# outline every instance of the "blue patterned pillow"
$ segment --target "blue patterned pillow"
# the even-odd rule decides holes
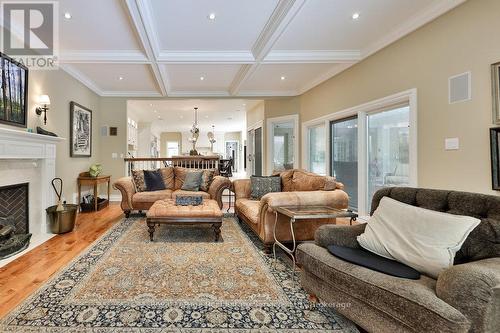
[[[259,176],[251,176],[251,198],[260,200],[265,194],[273,192],[281,192],[281,176],[271,176],[267,177]]]

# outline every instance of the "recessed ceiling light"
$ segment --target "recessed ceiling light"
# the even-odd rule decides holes
[[[184,118],[182,114],[180,117],[180,119],[183,119]]]
[[[162,119],[161,116],[158,116],[158,119],[161,120]]]
[[[121,75],[118,79],[120,80],[120,81],[124,79]]]
[[[208,19],[212,21],[213,21],[217,18],[216,17],[215,13],[211,13],[208,15]]]
[[[155,113],[157,113],[157,110],[154,110]]]
[[[207,115],[205,115],[205,118],[208,119],[210,117]]]
[[[352,14],[352,19],[355,20],[359,19],[360,15],[358,12],[356,12]]]
[[[151,107],[154,105],[151,103],[148,105]]]
[[[64,16],[66,20],[67,18],[68,20],[72,18],[72,16],[69,12],[65,12]]]
[[[281,80],[285,80],[287,78],[285,76],[281,76]]]
[[[200,79],[202,81],[206,78],[203,76],[201,76]]]
[[[245,102],[244,104],[243,102],[242,106],[246,106]]]

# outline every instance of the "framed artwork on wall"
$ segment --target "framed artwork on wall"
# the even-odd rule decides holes
[[[500,190],[500,127],[498,128],[491,128],[490,131],[491,158],[492,180],[492,190]]]
[[[15,61],[11,58],[0,52],[0,123],[22,127],[27,127],[27,97],[28,71],[27,67]]]
[[[89,109],[73,101],[70,104],[70,157],[91,157],[92,149],[92,111]]]
[[[498,124],[500,124],[500,62],[499,62],[492,65],[491,64],[492,78],[492,88],[493,108],[493,123]]]

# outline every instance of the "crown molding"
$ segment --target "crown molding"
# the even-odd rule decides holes
[[[158,42],[156,38],[156,34],[152,25],[152,18],[150,12],[149,4],[143,0],[126,0],[126,7],[128,10],[129,17],[132,24],[135,28],[139,36],[142,45],[151,64],[153,74],[162,95],[166,97],[167,93],[166,85],[160,67],[156,61],[156,57],[159,51]]]
[[[354,65],[356,63],[340,63],[340,64],[332,66],[330,69],[314,79],[303,85],[298,89],[298,94],[300,95],[320,84],[325,81],[340,73]]]
[[[467,0],[448,0],[446,1],[441,1],[434,4],[419,12],[414,16],[398,26],[392,31],[380,39],[369,45],[361,50],[361,55],[363,59],[375,53],[407,35],[456,7],[465,2]]]
[[[166,64],[187,64],[191,63],[204,64],[230,64],[235,63],[242,64],[253,63],[255,60],[252,53],[249,51],[160,51],[157,60],[158,62]]]
[[[79,71],[74,68],[73,66],[66,64],[60,64],[59,67],[60,68],[73,77],[77,80],[79,81],[92,91],[97,94],[97,95],[102,96],[102,90],[89,78]]]
[[[147,57],[140,51],[131,50],[129,51],[91,51],[71,50],[69,51],[61,51],[59,59],[60,63],[118,63],[141,64],[149,64],[151,63]]]
[[[274,90],[271,90],[267,91],[240,91],[237,95],[237,96],[242,97],[291,97],[299,95],[299,92],[295,90],[290,90],[280,91]]]
[[[169,93],[169,97],[229,97],[230,93],[226,91],[170,91]]]
[[[261,63],[352,63],[361,60],[361,52],[358,50],[305,50],[301,51],[287,50],[282,50],[280,51],[271,51],[264,59]]]
[[[152,91],[105,91],[101,92],[101,97],[162,97],[162,94],[158,92]]]

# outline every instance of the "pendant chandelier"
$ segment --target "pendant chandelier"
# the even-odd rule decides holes
[[[196,143],[199,137],[198,118],[198,107],[194,107],[194,122],[191,128],[190,133],[191,131],[191,136],[189,140],[192,144],[192,148],[190,151],[190,155],[193,156],[198,155],[198,153],[196,149]]]

